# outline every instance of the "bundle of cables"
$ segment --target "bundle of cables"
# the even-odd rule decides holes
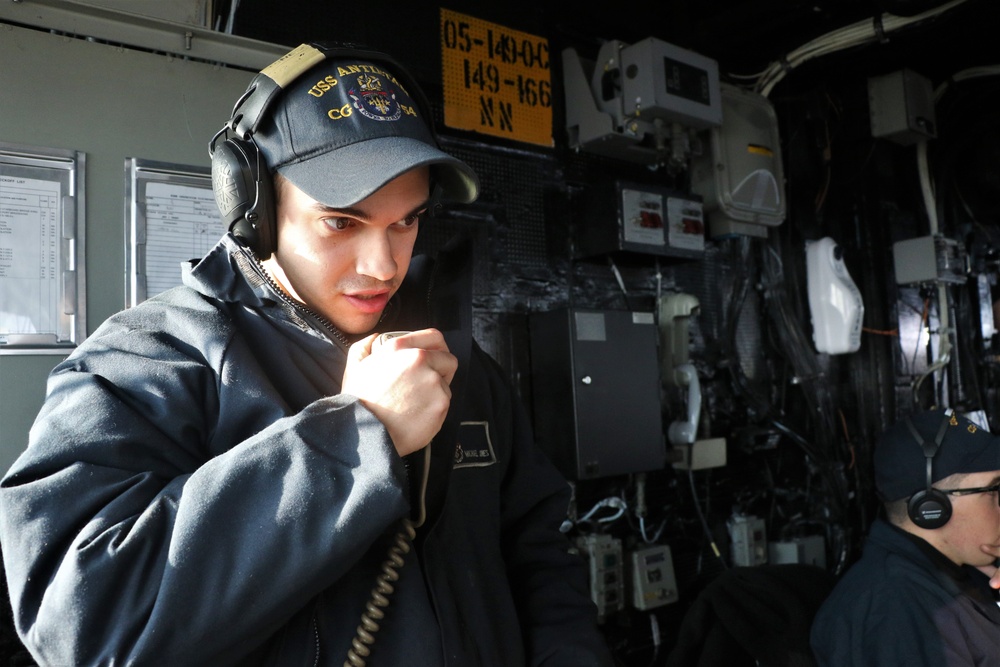
[[[878,41],[884,41],[889,33],[939,15],[968,0],[952,0],[933,9],[911,16],[905,17],[887,13],[879,14],[871,20],[860,21],[838,29],[808,42],[792,51],[782,58],[772,63],[759,75],[753,89],[766,97],[777,84],[793,69],[812,59],[846,49]]]

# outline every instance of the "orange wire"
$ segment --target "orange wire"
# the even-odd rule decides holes
[[[846,420],[842,410],[838,408],[838,414],[840,418],[844,436],[846,442],[851,456],[849,464],[847,468],[849,470],[853,469],[856,462],[856,458],[854,446],[851,442]]]

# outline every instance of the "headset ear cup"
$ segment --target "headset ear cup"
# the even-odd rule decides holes
[[[947,495],[936,489],[918,491],[909,499],[907,507],[908,514],[912,522],[919,527],[927,529],[936,529],[945,525],[951,517],[952,511],[952,505]]]
[[[212,183],[216,202],[228,231],[233,231],[233,225],[244,217],[245,212],[252,206],[255,196],[255,186],[245,149],[246,143],[235,139],[228,139],[215,147],[212,156]]]
[[[260,259],[267,259],[274,252],[274,242],[273,188],[269,173],[258,174],[258,165],[264,164],[258,155],[258,150],[254,142],[230,138],[216,146],[212,153],[212,181],[215,198],[226,228],[253,250]]]

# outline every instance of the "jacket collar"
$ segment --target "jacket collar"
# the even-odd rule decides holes
[[[885,548],[906,558],[933,575],[948,592],[955,596],[962,595],[969,597],[980,607],[989,610],[987,616],[997,622],[1000,618],[992,590],[988,585],[988,579],[974,567],[957,565],[925,540],[886,521],[879,519],[872,526],[871,539]]]
[[[227,234],[201,259],[189,261],[183,265],[183,283],[203,295],[224,301],[260,307],[274,302],[277,296],[269,284],[253,267],[255,261],[250,250],[241,244],[231,234]]]

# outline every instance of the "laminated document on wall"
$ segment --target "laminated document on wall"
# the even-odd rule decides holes
[[[0,143],[0,354],[63,354],[86,336],[85,305],[84,199],[83,192],[85,155],[76,151]]]
[[[199,167],[128,158],[126,162],[127,187],[126,254],[126,306],[130,307],[181,283],[181,263],[204,256],[224,234],[212,187],[209,167]]]

